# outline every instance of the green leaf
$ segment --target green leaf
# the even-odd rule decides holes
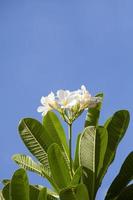
[[[43,120],[43,127],[44,125],[46,132],[47,130],[47,135],[48,133],[50,140],[49,138],[49,143],[48,147],[49,146],[53,143],[57,143],[60,147],[61,149],[66,151],[67,155],[69,155],[69,151],[67,142],[65,133],[63,128],[58,118],[54,112],[49,111],[44,117]]]
[[[79,167],[76,171],[73,177],[72,178],[70,185],[72,186],[77,185],[79,184],[82,176],[82,167]]]
[[[47,200],[59,200],[59,195],[58,194],[54,192],[49,189],[47,189]]]
[[[74,187],[75,186],[68,187],[62,190],[61,189],[60,195],[60,199],[63,200],[82,200],[82,199],[86,200],[90,200],[88,194],[88,192],[85,185],[84,184],[80,184],[78,185]]]
[[[121,168],[119,173],[112,183],[107,193],[105,200],[110,200],[114,198],[115,197],[117,197],[124,188],[124,187],[128,185],[128,184],[133,178],[133,152],[131,152],[126,159],[123,164]]]
[[[77,138],[77,141],[75,154],[74,163],[73,165],[74,167],[75,172],[76,170],[79,166],[79,143],[81,135],[80,133]]]
[[[47,195],[47,200],[60,200],[60,199],[50,195]]]
[[[39,194],[38,200],[47,200],[47,188],[43,188],[43,190],[42,188]]]
[[[87,187],[90,198],[92,200],[95,198],[96,190],[97,186],[96,184],[96,180],[100,170],[103,166],[103,161],[107,146],[107,132],[105,128],[103,127],[97,127],[97,130],[95,127],[91,126],[90,126],[86,128],[82,134],[80,141],[80,163],[83,168],[83,181],[84,183]]]
[[[37,200],[40,192],[40,190],[44,190],[42,189],[45,187],[37,185],[36,186],[32,185],[28,186],[30,187],[30,200]],[[3,195],[3,198],[5,198],[0,200],[11,200],[9,194],[10,186],[10,182],[6,184],[2,191]],[[47,200],[59,200],[59,198],[58,194],[54,192],[49,189],[47,189]],[[42,195],[42,191],[41,193],[40,195]]]
[[[11,182],[10,181],[9,179],[3,179],[2,182],[3,185],[6,185]]]
[[[30,200],[37,200],[39,195],[40,190],[36,187],[32,185],[30,185]]]
[[[21,154],[15,154],[12,158],[19,166],[25,169],[36,173],[45,178],[47,178],[47,179],[56,190],[58,190],[58,188],[54,182],[53,178],[52,178],[50,170],[46,168],[46,167],[39,163],[37,163],[34,161],[33,161],[31,157]]]
[[[10,186],[10,183],[9,183],[7,184],[6,184],[2,191],[3,196],[5,200],[10,200],[9,190]]]
[[[101,107],[102,103],[101,102],[99,103],[93,108],[89,108],[88,111],[86,118],[85,125],[85,127],[92,126],[97,126],[98,124],[98,122],[100,114]],[[103,100],[103,93],[99,93],[101,94],[97,94],[96,97],[101,97]]]
[[[12,178],[10,188],[11,200],[29,200],[29,184],[27,175],[25,170],[23,169],[18,169],[14,174]]]
[[[46,142],[47,136],[46,138],[47,133],[45,129],[44,128],[41,123],[34,119],[30,118],[25,118],[20,121],[20,123],[18,129],[21,137],[26,146],[29,150],[45,167],[49,169],[49,167],[47,155],[47,140]]]
[[[39,196],[40,192],[41,189],[42,191],[44,187],[43,186],[35,185],[35,186],[33,185],[28,186],[31,188],[29,188],[30,190],[30,197],[29,195],[30,200],[37,200]],[[54,192],[49,189],[47,189],[47,200],[59,200],[59,198],[58,194]],[[9,183],[3,188],[2,192],[4,197],[5,197],[5,200],[11,200],[9,194],[10,187],[10,183]],[[3,200],[4,200],[4,199],[0,199]]]
[[[59,195],[55,192],[47,188],[47,200],[59,200]]]
[[[108,141],[108,136],[107,129],[105,127],[99,126],[98,128],[97,126],[96,133],[96,139],[95,143],[96,141],[95,148],[95,157],[96,173],[96,178],[97,178],[104,164],[103,161],[104,163],[104,157],[106,152]]]
[[[76,193],[77,200],[82,200],[80,199],[89,200],[89,197],[87,189],[85,185],[83,184],[81,184],[77,186]]]
[[[51,190],[47,188],[47,199],[50,200],[59,200],[59,196],[56,192]],[[43,189],[44,187],[41,185],[34,185],[39,191]]]
[[[49,189],[47,189],[47,200],[59,200],[59,196],[53,192],[49,191]]]
[[[5,200],[5,197],[4,199],[1,189],[0,191],[0,200]]]
[[[44,199],[49,200],[59,200],[59,196],[55,193],[52,191],[48,189],[43,187],[40,191],[38,200],[46,200]]]
[[[65,188],[62,190],[60,192],[59,197],[60,195],[60,200],[77,200],[76,197],[75,190],[76,192],[76,186],[70,186],[72,187],[68,186],[70,187]]]
[[[115,156],[116,150],[127,129],[129,123],[130,117],[129,112],[126,110],[121,110],[117,112],[110,118],[109,118],[105,124],[106,130],[107,128],[108,136],[108,143],[106,152],[104,160],[104,163],[99,175],[97,182],[98,187],[99,187],[106,172],[108,168],[113,161]]]
[[[21,167],[25,169],[36,173],[43,177],[47,177],[45,178],[51,177],[51,175],[50,171],[41,164],[39,163],[37,163],[34,161],[33,160],[30,156],[27,156],[23,154],[17,154],[13,155],[12,159]]]
[[[53,179],[60,189],[61,189],[68,186],[70,184],[71,178],[70,172],[65,159],[63,154],[58,144],[55,143],[51,145],[48,150],[48,158],[51,171]]]
[[[54,112],[49,111],[44,117],[43,120],[43,125],[47,133],[47,137],[50,139],[48,139],[49,143],[47,144],[48,146],[48,148],[51,144],[56,143],[59,145],[66,160],[66,162],[69,168],[70,168],[69,155],[69,150],[67,142],[65,133],[63,128],[58,118]]]
[[[130,185],[123,189],[119,196],[115,199],[117,200],[132,200],[133,196],[133,184]]]

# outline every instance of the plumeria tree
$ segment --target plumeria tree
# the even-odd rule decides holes
[[[89,108],[95,107],[96,105],[102,101],[102,98],[100,97],[92,97],[90,93],[87,91],[85,86],[83,85],[82,84],[81,89],[74,91],[70,92],[69,90],[58,90],[56,95],[52,92],[46,97],[42,97],[41,100],[42,106],[39,106],[37,110],[42,113],[43,118],[49,111],[54,110],[58,111],[62,117],[65,122],[66,122],[68,126],[69,146],[69,155],[70,167],[71,175],[73,175],[72,158],[72,125],[74,121],[75,120],[80,116],[83,111]]]
[[[81,89],[76,90],[76,91],[62,90],[57,91],[55,95],[52,91],[48,96],[41,98],[41,106],[39,106],[37,110],[42,113],[42,122],[32,118],[25,118],[20,121],[18,128],[20,136],[26,146],[36,159],[35,161],[29,156],[22,154],[17,154],[13,156],[13,160],[21,167],[14,174],[11,180],[3,180],[4,187],[1,194],[1,199],[10,200],[53,200],[95,200],[97,192],[110,165],[113,162],[118,145],[125,134],[129,123],[129,112],[126,110],[120,110],[115,113],[106,121],[104,125],[99,125],[99,120],[103,97],[103,94],[98,94],[93,98],[85,86],[81,86]],[[133,200],[133,185],[129,184],[133,177],[133,152],[131,152],[123,163],[119,173],[112,183],[106,195],[105,200]],[[73,122],[81,115],[84,110],[87,110],[87,113],[83,131],[78,135],[74,159],[72,156],[72,130]],[[37,185],[30,185],[27,177],[26,170],[34,172],[46,179],[51,183],[53,190],[50,190],[43,186]],[[59,119],[54,111],[58,112],[66,123],[68,127],[68,141],[64,130]]]

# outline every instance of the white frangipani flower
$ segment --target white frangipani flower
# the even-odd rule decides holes
[[[59,105],[62,109],[65,108],[71,109],[77,102],[73,95],[72,94],[69,90],[58,90],[57,93],[57,101]]]
[[[48,96],[44,97],[45,96],[42,96],[41,101],[42,106],[39,106],[37,110],[38,112],[42,112],[42,114],[43,116],[47,114],[47,112],[53,110],[55,106],[56,102],[55,101],[55,96],[53,92],[51,92]]]
[[[57,90],[56,97],[52,91],[48,96],[44,97],[41,98],[41,102],[42,106],[39,106],[37,110],[39,111],[37,112],[42,112],[42,114],[43,116],[47,114],[47,112],[53,110],[53,109],[58,111],[62,116],[67,123],[71,124],[83,111],[83,110],[94,107],[98,104],[97,103],[101,102],[103,100],[99,97],[92,97],[91,95],[84,85],[83,85],[80,87],[82,88],[75,91],[63,90]]]
[[[91,99],[91,93],[90,95],[89,91],[87,91],[85,86],[83,85],[80,87],[82,88],[76,91],[74,91],[75,95],[75,97],[79,103],[80,104],[80,108],[81,110],[87,108],[89,105],[89,103]]]
[[[80,106],[80,110],[91,108],[96,106],[97,104],[98,103],[102,101],[101,97],[92,97],[91,95],[84,85],[83,86],[82,84],[81,89],[78,90],[73,92],[74,97],[75,95],[75,100],[76,98],[78,103],[79,101]]]

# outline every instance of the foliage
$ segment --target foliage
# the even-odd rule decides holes
[[[120,110],[115,113],[102,125],[99,124],[100,111],[103,102],[99,102],[96,106],[89,109],[88,110],[83,131],[79,135],[78,134],[74,160],[72,160],[70,152],[70,147],[67,142],[66,135],[62,126],[56,114],[50,111],[43,117],[42,123],[33,118],[25,118],[20,121],[18,129],[21,138],[26,146],[35,158],[38,161],[35,161],[29,156],[21,154],[16,154],[11,158],[21,167],[14,174],[11,180],[4,181],[5,186],[0,194],[2,199],[9,200],[35,200],[60,200],[95,200],[96,194],[109,167],[114,160],[117,148],[121,140],[125,135],[129,122],[130,117],[128,110]],[[104,200],[123,200],[121,199],[129,200],[133,199],[133,185],[128,185],[133,177],[133,152],[131,152],[125,161],[119,173],[111,185]],[[31,171],[47,179],[51,184],[55,192],[53,192],[44,187],[34,186],[29,184],[27,175],[25,170]],[[98,94],[97,97],[103,98],[103,94]],[[72,170],[71,167],[71,162],[72,164]]]

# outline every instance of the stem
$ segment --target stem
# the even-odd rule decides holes
[[[72,124],[69,124],[68,126],[69,140],[69,154],[70,164],[70,168],[71,174],[73,177],[72,163]]]

